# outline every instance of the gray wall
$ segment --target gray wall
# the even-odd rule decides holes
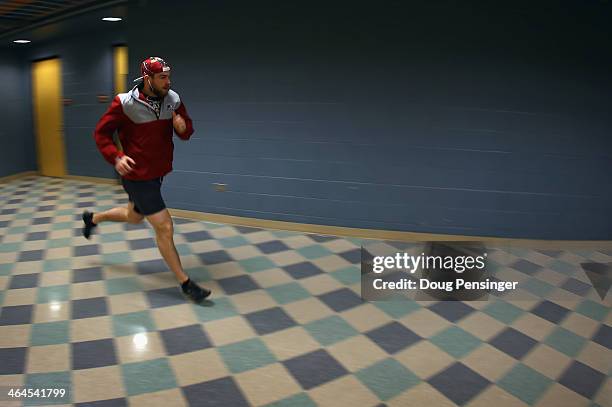
[[[163,56],[173,67],[173,87],[180,93],[195,121],[196,135],[187,143],[176,140],[174,172],[164,186],[169,206],[191,210],[306,223],[423,232],[553,239],[612,239],[612,165],[610,55],[606,46],[610,5],[603,2],[557,2],[457,5],[453,2],[345,2],[217,1],[187,2],[171,13],[159,13],[165,2],[152,0],[130,3],[129,15],[169,33],[153,37],[133,20],[128,29],[132,75],[140,60],[149,55]],[[227,183],[228,193],[214,192],[213,182]]]
[[[30,96],[27,72],[22,69],[24,62],[22,56],[16,49],[2,48],[0,52],[0,78],[2,78],[4,103],[1,114],[0,139],[0,177],[11,175],[26,171],[33,171],[37,167],[34,142],[30,119]]]

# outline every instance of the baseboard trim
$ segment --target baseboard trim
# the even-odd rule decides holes
[[[66,175],[62,178],[66,179],[78,181],[97,183],[103,184],[118,185],[119,185],[119,181],[116,179],[97,177],[84,176],[70,175]]]
[[[36,171],[24,171],[26,172],[22,172],[14,174],[8,176],[0,177],[0,183],[5,183],[13,181],[17,179],[18,179],[30,176],[36,176],[40,174]]]

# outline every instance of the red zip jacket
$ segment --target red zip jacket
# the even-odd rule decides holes
[[[109,108],[99,121],[95,129],[94,136],[97,145],[105,160],[114,166],[116,158],[126,155],[134,160],[133,170],[122,177],[132,180],[148,180],[164,176],[172,170],[174,144],[172,139],[173,133],[172,115],[173,111],[182,116],[186,124],[186,132],[177,136],[187,141],[194,132],[192,122],[178,94],[170,89],[162,102],[159,117],[151,106],[144,100],[144,96],[139,92],[138,87],[134,87],[130,92],[119,94],[114,98]],[[118,130],[123,152],[119,151],[113,140],[113,133]]]

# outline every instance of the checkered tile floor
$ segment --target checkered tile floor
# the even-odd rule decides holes
[[[561,286],[576,298],[565,300],[512,301],[504,296],[486,301],[460,302],[363,302],[360,298],[360,240],[223,225],[175,218],[175,240],[185,268],[193,279],[214,290],[211,301],[199,307],[186,302],[160,258],[149,226],[104,223],[90,242],[80,236],[82,209],[104,210],[127,202],[122,187],[30,176],[0,186],[0,384],[31,387],[66,386],[72,391],[61,403],[81,405],[106,399],[95,406],[148,405],[185,406],[454,406],[609,406],[612,387],[612,317],[609,303],[581,295],[590,289],[588,279],[570,278],[568,270],[581,261],[611,261],[612,252],[509,250],[496,260],[517,276],[541,276],[540,295],[550,286]]]

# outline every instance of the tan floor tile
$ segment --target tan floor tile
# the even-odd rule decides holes
[[[566,387],[555,382],[539,400],[535,405],[537,407],[546,407],[550,406],[559,407],[586,407],[590,405],[591,401],[578,394]]]
[[[334,314],[332,310],[316,298],[308,298],[302,300],[293,302],[284,306],[283,309],[296,321],[301,324],[305,324],[325,317]]]
[[[278,360],[286,360],[319,349],[321,345],[315,340],[301,327],[294,327],[292,328],[283,330],[261,337],[271,352],[275,355]]]
[[[471,407],[489,407],[493,406],[498,407],[527,407],[528,405],[509,393],[496,386],[490,386],[465,405]]]
[[[71,285],[71,299],[75,300],[91,298],[104,297],[106,296],[106,286],[104,281],[94,281],[90,282],[78,283]]]
[[[28,305],[36,303],[38,288],[24,288],[22,289],[13,289],[5,291],[4,300],[2,304],[4,306],[9,306]]]
[[[69,344],[56,344],[58,345],[38,346],[31,347],[28,351],[27,364],[27,373],[44,373],[70,370],[71,368],[70,363],[71,357]]]
[[[321,269],[326,272],[332,272],[350,266],[352,263],[337,255],[331,255],[311,260],[311,262]]]
[[[142,262],[150,260],[156,260],[161,259],[160,253],[157,247],[152,247],[154,248],[150,248],[130,251],[130,254],[133,262]],[[164,271],[168,269],[166,268],[164,264]]]
[[[188,243],[193,253],[202,253],[214,251],[223,249],[223,246],[216,240],[204,240],[206,241],[188,242]]]
[[[119,362],[124,364],[127,363],[138,362],[166,357],[165,348],[160,336],[157,332],[143,332],[137,334],[115,338],[116,349],[117,349]]]
[[[262,253],[256,247],[252,246],[242,246],[233,248],[225,249],[234,260],[238,261],[252,258],[262,256]]]
[[[55,321],[68,320],[70,317],[70,302],[62,302],[52,301],[52,302],[41,304],[35,304],[33,314],[34,314],[33,321],[35,323],[51,322]]]
[[[264,230],[256,232],[245,234],[244,236],[247,240],[253,244],[256,244],[269,241],[278,240],[277,237],[268,231]]]
[[[283,399],[299,392],[302,390],[301,386],[297,383],[283,365],[277,363],[234,375],[234,377],[249,402],[253,405],[259,406]]]
[[[39,273],[43,272],[43,261],[29,261],[25,262],[16,262],[12,271],[12,275],[19,275],[26,274]],[[45,260],[49,260],[49,257],[45,255]],[[61,256],[59,258],[63,258],[66,256]]]
[[[269,308],[276,307],[277,305],[276,301],[264,290],[252,290],[244,293],[236,294],[231,296],[231,300],[238,312],[242,314],[245,314]]]
[[[385,404],[390,407],[426,406],[445,407],[456,407],[456,404],[451,401],[426,382],[422,382],[417,385],[395,397],[387,401]]]
[[[71,342],[78,342],[95,340],[109,338],[113,337],[112,323],[109,316],[102,316],[100,317],[79,319],[71,321]]]
[[[426,308],[422,308],[399,319],[401,323],[423,338],[428,338],[434,335],[440,331],[452,325],[452,324],[435,313]]]
[[[26,241],[22,243],[20,251],[37,250],[44,250],[46,247],[46,240],[39,240],[37,241]],[[22,239],[25,239],[25,235],[24,238]]]
[[[346,320],[353,327],[360,332],[366,332],[384,325],[390,322],[393,319],[374,305],[366,302],[365,304],[355,307],[341,313],[342,318]]]
[[[561,326],[578,335],[587,338],[591,338],[599,328],[599,322],[578,313],[570,313],[565,320],[562,321]]]
[[[313,241],[305,236],[303,235],[296,235],[298,236],[294,236],[282,239],[283,243],[289,247],[293,249],[297,249],[313,245]]]
[[[612,400],[612,379],[608,377],[600,388],[595,396],[593,401],[603,407],[610,405],[610,400]]]
[[[335,253],[340,253],[351,250],[355,249],[359,249],[360,247],[355,245],[351,242],[347,240],[343,239],[334,240],[322,243],[323,246],[328,249]]]
[[[169,363],[174,371],[179,386],[185,386],[202,382],[208,381],[225,377],[231,374],[223,361],[215,349],[211,348],[198,351],[181,354],[169,357]]]
[[[578,360],[585,364],[607,375],[611,368],[612,370],[612,352],[608,349],[594,342],[587,342],[585,346],[576,358]]]
[[[484,313],[478,312],[474,312],[458,323],[457,325],[466,331],[484,341],[487,341],[506,328],[506,325]]]
[[[18,257],[18,253],[6,253],[2,252],[1,254],[0,252],[0,264],[15,263],[17,262]]]
[[[199,324],[199,320],[193,311],[193,306],[190,304],[184,303],[186,304],[177,305],[169,307],[163,307],[149,310],[149,312],[153,319],[156,327],[160,330],[164,330],[197,324]]]
[[[142,406],[147,407],[183,407],[188,405],[180,389],[174,388],[176,389],[172,389],[156,392],[143,394],[129,397],[129,405],[132,406],[138,407]]]
[[[235,262],[228,262],[212,265],[206,265],[204,266],[213,279],[220,279],[237,276],[245,274],[245,270],[239,263]]]
[[[308,394],[318,406],[341,407],[364,406],[373,406],[379,403],[378,397],[374,394],[354,376],[345,376],[317,387],[309,391]]]
[[[550,378],[556,380],[571,363],[572,359],[560,352],[544,344],[542,344],[531,350],[523,359],[522,363]]]
[[[306,261],[306,258],[294,251],[288,250],[289,251],[284,251],[276,253],[270,254],[267,256],[269,259],[280,267],[286,266],[299,263]]]
[[[60,270],[62,271],[45,272],[40,275],[41,277],[39,283],[39,287],[45,287],[59,285],[64,285],[71,284],[72,272],[69,270]]]
[[[525,334],[538,341],[541,341],[545,338],[555,329],[556,325],[548,321],[533,314],[524,314],[512,323],[511,326],[517,330]]]
[[[342,363],[345,368],[351,372],[355,372],[361,369],[369,366],[388,357],[388,354],[365,336],[356,336],[339,342],[327,347],[327,351],[335,358]]]
[[[440,371],[454,363],[455,359],[445,352],[440,349],[436,346],[427,341],[422,341],[396,354],[394,358],[422,379],[427,379]]]
[[[28,347],[30,342],[30,338],[31,330],[32,325],[8,325],[0,326],[0,348],[24,347]]]
[[[210,338],[215,346],[220,346],[232,343],[237,342],[257,336],[256,332],[253,329],[241,316],[236,316],[229,318],[207,322],[204,325],[206,333]]]
[[[110,314],[114,315],[149,310],[150,307],[145,295],[143,292],[131,292],[133,293],[120,294],[107,297],[107,301],[109,305],[109,310]]]
[[[279,268],[275,268],[251,274],[251,276],[261,287],[266,288],[283,284],[289,283],[295,281],[292,277],[283,270]]]
[[[214,229],[207,231],[216,239],[222,239],[224,238],[236,236],[236,232],[234,228],[230,226],[227,226],[223,227]]]
[[[317,275],[306,278],[300,280],[300,283],[304,289],[305,289],[315,296],[323,294],[343,288],[345,286],[328,274],[319,274]]]
[[[487,344],[484,344],[466,357],[462,359],[462,363],[492,382],[495,382],[505,375],[508,371],[512,369],[518,361],[505,353]]]

